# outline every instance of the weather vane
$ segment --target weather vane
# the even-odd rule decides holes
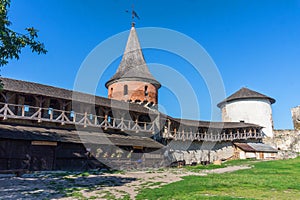
[[[131,13],[132,17],[131,15],[132,21],[132,25],[134,28],[135,22],[134,18],[135,19],[136,18],[140,20],[140,18],[134,9],[134,3],[132,6],[132,12]],[[130,11],[126,10],[127,13],[130,13],[128,12]]]

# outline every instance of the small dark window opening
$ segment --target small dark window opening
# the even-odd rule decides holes
[[[112,98],[113,94],[113,88],[111,88],[109,97]]]
[[[145,86],[145,91],[144,89],[145,95],[146,96],[148,96],[148,86]]]
[[[241,123],[245,123],[245,121],[244,120],[240,120]]]
[[[128,95],[128,85],[124,85],[124,95]]]

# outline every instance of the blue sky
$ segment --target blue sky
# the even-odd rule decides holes
[[[111,36],[130,29],[131,17],[125,10],[129,10],[134,1],[136,11],[141,19],[137,21],[136,28],[147,27],[162,27],[178,31],[194,39],[205,48],[216,64],[222,76],[227,96],[245,86],[274,98],[278,101],[273,105],[273,117],[275,129],[283,129],[292,128],[292,124],[290,108],[300,105],[299,81],[300,67],[300,1],[286,0],[212,0],[208,1],[196,0],[163,0],[69,0],[30,0],[22,1],[12,0],[9,16],[13,23],[12,28],[21,33],[25,27],[33,26],[39,30],[39,39],[44,42],[48,51],[47,55],[39,55],[33,54],[27,49],[23,50],[20,60],[11,62],[0,70],[2,76],[56,86],[68,89],[72,89],[78,69],[86,57],[97,45]],[[146,49],[144,53],[146,61],[150,63],[161,63],[172,67],[188,79],[197,95],[200,109],[200,120],[211,120],[211,108],[210,99],[207,87],[201,78],[194,77],[194,71],[187,61],[171,53]],[[167,88],[161,88],[159,95],[159,102],[168,114],[175,117],[196,118],[195,113],[181,113],[175,95]],[[101,79],[96,95],[106,96],[107,92],[104,83],[114,74],[120,59],[117,59],[105,72]],[[189,106],[189,102],[180,102],[185,103]]]

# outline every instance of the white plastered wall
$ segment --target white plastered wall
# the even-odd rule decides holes
[[[236,100],[225,104],[221,106],[222,114],[222,120],[225,122],[238,122],[243,121],[246,123],[251,123],[259,125],[263,127],[263,131],[267,137],[273,137],[273,129],[272,110],[270,101],[267,99],[239,99],[241,100]]]

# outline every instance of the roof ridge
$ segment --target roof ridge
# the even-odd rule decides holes
[[[32,82],[3,77],[0,77],[0,80],[2,80],[4,85],[4,90],[18,92],[28,94],[34,94],[52,97],[69,100],[75,100],[80,102],[89,103],[94,103],[98,105],[109,106],[115,105],[113,106],[120,108],[124,107],[124,104],[130,106],[130,109],[138,110],[141,112],[149,112],[149,109],[143,106],[136,104],[131,104],[127,102],[113,99],[109,99],[105,97],[94,94],[85,93],[83,92],[66,89],[54,86],[51,86],[34,82]]]

